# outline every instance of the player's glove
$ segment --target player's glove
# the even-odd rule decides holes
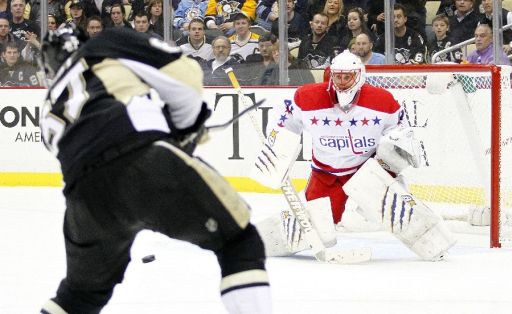
[[[208,140],[208,132],[204,124],[211,115],[211,110],[207,107],[206,103],[203,103],[199,114],[194,124],[191,126],[184,129],[180,129],[172,128],[171,137],[176,145],[185,152],[191,156],[198,144],[202,144]]]

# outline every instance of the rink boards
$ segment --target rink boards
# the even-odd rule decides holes
[[[38,121],[41,113],[41,107],[46,93],[46,89],[0,89],[0,168],[0,186],[61,186],[62,182],[59,165],[54,156],[49,153],[43,145]],[[203,145],[197,150],[197,154],[204,158],[229,180],[239,191],[268,191],[248,178],[248,170],[254,156],[259,148],[259,138],[248,118],[244,117],[232,126],[212,134],[210,141]],[[214,113],[207,124],[223,123],[239,112],[243,107],[232,88],[206,88],[204,97]],[[295,88],[255,88],[244,90],[251,100],[267,99],[262,107],[254,113],[262,127],[266,126],[275,113],[274,108],[293,98]],[[300,188],[305,184],[305,179],[308,174],[308,162],[311,150],[309,147],[300,157],[294,168],[293,177],[298,178],[297,182]]]

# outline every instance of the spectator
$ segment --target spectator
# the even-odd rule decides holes
[[[92,38],[96,37],[103,29],[102,19],[98,16],[95,15],[88,18],[87,21],[86,31],[89,37]]]
[[[432,60],[432,58],[436,53],[440,51],[448,48],[452,46],[451,38],[448,36],[449,26],[449,22],[448,18],[444,15],[438,15],[432,20],[432,24],[433,30],[435,37],[428,44],[428,52],[431,63],[450,62],[460,63],[462,61],[463,57],[462,51],[459,49],[446,53],[440,54],[436,60]]]
[[[352,8],[348,10],[347,21],[347,26],[348,30],[342,38],[340,46],[342,51],[348,48],[348,44],[351,40],[357,36],[362,33],[370,34],[364,19],[364,14],[361,8]]]
[[[87,25],[87,22],[86,17],[84,14],[84,8],[82,0],[73,0],[71,1],[70,2],[69,7],[71,18],[61,25],[60,27],[63,27],[67,25],[72,25],[75,27],[79,27],[83,29],[85,29]]]
[[[395,63],[400,64],[421,64],[426,62],[427,50],[426,44],[422,36],[413,29],[406,26],[407,18],[407,12],[404,6],[395,3],[394,10],[394,16],[395,52]],[[376,49],[377,52],[384,52],[384,37],[380,37]]]
[[[203,68],[204,76],[204,86],[231,86],[230,80],[224,70],[230,67],[236,69],[239,65],[238,60],[230,55],[231,50],[231,46],[228,38],[224,36],[217,36],[212,42],[214,58],[208,61]]]
[[[310,21],[311,34],[304,38],[299,46],[298,59],[303,60],[309,69],[323,69],[330,65],[330,61],[334,56],[334,45],[338,40],[334,37],[327,35],[329,17],[323,13],[318,13],[313,16],[311,23]]]
[[[455,5],[454,0],[440,0],[440,5],[436,14],[437,15],[445,15],[449,17],[453,16],[456,9]],[[474,5],[475,8],[479,8],[481,0],[475,0]]]
[[[411,28],[419,32],[422,37],[426,39],[425,27],[426,21],[425,23],[426,17],[425,0],[397,0],[395,4],[400,4],[404,6],[408,14],[407,27]],[[370,1],[368,5],[368,27],[374,32],[377,37],[382,37],[384,34],[385,17],[384,10],[384,1],[380,0],[373,1]]]
[[[328,25],[328,35],[336,38],[340,38],[344,37],[347,32],[347,22],[345,17],[343,14],[343,4],[342,0],[327,0],[324,6],[323,13],[329,18]]]
[[[111,10],[113,5],[116,4],[123,4],[123,3],[128,0],[99,0],[101,3],[101,11],[100,16],[103,22],[102,24],[105,25],[103,26],[109,25],[111,18]]]
[[[354,54],[360,57],[361,61],[365,64],[385,64],[385,56],[382,54],[373,51],[373,42],[370,36],[365,33],[361,33],[355,37],[355,43]]]
[[[482,16],[481,23],[485,23],[491,25],[492,25],[493,0],[482,0],[482,6],[484,13]],[[503,49],[506,54],[510,54],[512,51],[512,28],[507,30],[503,31],[503,45],[504,43]],[[502,26],[507,25],[512,23],[512,13],[502,7]]]
[[[147,11],[150,18],[149,23],[150,21],[151,28],[153,31],[163,37],[164,36],[163,27],[163,0],[150,0],[148,4]]]
[[[26,4],[25,0],[11,0],[11,13],[12,15],[11,28],[10,32],[17,38],[24,42],[26,42],[30,39],[34,37],[36,38],[41,32],[40,27],[35,23],[31,21],[24,18],[24,15]]]
[[[427,38],[426,33],[426,7],[425,9],[426,0],[397,0],[396,3],[403,5],[408,13],[408,17],[407,24],[408,27],[413,29],[419,33],[423,38]]]
[[[348,44],[348,45],[347,49],[353,54],[355,54],[356,50],[356,42],[355,38],[352,38]],[[335,56],[341,53],[342,51],[335,50]]]
[[[474,33],[475,35],[475,42],[476,48],[468,57],[468,62],[476,64],[497,64],[510,65],[510,61],[505,53],[503,51],[502,53],[500,62],[496,63],[494,61],[493,55],[492,30],[488,24],[480,24],[476,29]]]
[[[257,5],[256,12],[257,17],[256,20],[256,24],[260,26],[269,31],[271,31],[273,26],[277,20],[279,12],[278,7],[278,0],[260,0]],[[306,25],[306,16],[310,14],[308,14],[308,0],[288,0],[287,3],[288,22],[290,23],[290,13],[289,9],[291,5],[289,2],[293,3],[293,10],[296,14],[301,16],[304,22],[304,25]],[[275,36],[276,34],[273,30]],[[293,13],[291,16],[293,17]]]
[[[97,6],[95,0],[80,0],[82,4],[83,11],[83,15],[87,18],[90,16],[96,15],[100,15],[101,3],[101,1],[99,9]],[[63,12],[63,16],[64,20],[68,20],[72,19],[70,8],[70,5],[75,1],[73,0],[63,0],[65,1],[58,0],[54,0],[54,2],[65,2],[65,3],[62,10]],[[107,3],[112,0],[103,0],[103,3]],[[115,0],[118,1],[122,1],[120,0]]]
[[[479,13],[474,10],[474,0],[455,0],[455,9],[453,16],[449,16],[450,26],[450,33],[453,45],[469,39],[474,36],[474,31],[479,21]]]
[[[58,24],[57,20],[55,16],[49,13],[47,21],[48,25],[48,30],[56,30],[58,26]]]
[[[189,26],[189,35],[181,38],[175,43],[180,46],[184,54],[189,56],[197,60],[202,65],[206,62],[214,58],[213,49],[209,39],[205,33],[205,25],[202,19],[198,18],[195,18],[190,21]]]
[[[135,15],[134,20],[133,22],[135,31],[148,34],[151,37],[158,38],[156,39],[163,40],[163,38],[152,30],[150,30],[149,17],[146,12],[140,12]]]
[[[10,20],[12,20],[12,16],[11,12],[10,5],[11,0],[0,0],[0,17],[4,17]]]
[[[244,72],[244,76],[250,80],[249,85],[275,85],[264,76],[270,76],[270,73],[274,71],[274,69],[277,65],[274,60],[273,53],[274,45],[277,41],[277,37],[272,34],[268,33],[259,37],[258,48],[259,52],[251,54],[246,57],[246,62],[240,67]]]
[[[132,27],[130,23],[126,20],[126,13],[124,5],[123,5],[119,3],[114,3],[111,8],[110,13],[110,20],[106,27],[124,27],[132,29]]]
[[[304,62],[294,57],[288,52],[288,74],[287,85],[292,86],[301,86],[310,83],[314,83],[314,78],[310,70],[306,66]],[[279,42],[277,39],[273,46],[272,51],[272,55],[274,60],[274,64],[266,69],[261,79],[260,85],[279,85],[280,81],[279,78],[279,69],[278,65],[280,56],[279,46]]]
[[[174,15],[174,27],[183,31],[188,31],[191,20],[198,18],[204,19],[206,10],[208,4],[208,0],[182,0],[179,4],[177,9]]]
[[[248,55],[252,54],[257,50],[258,46],[258,42],[260,35],[254,33],[249,30],[251,21],[249,17],[242,13],[238,13],[232,18],[234,25],[235,34],[229,37],[230,42],[231,46],[231,54],[237,54],[241,55],[244,60]]]
[[[56,27],[60,25],[61,23],[65,21],[64,14],[64,7],[62,1],[58,0],[49,0],[47,5],[48,13],[49,16],[53,16],[56,22]],[[36,23],[39,23],[37,17],[35,20]],[[32,6],[32,12],[35,8],[35,6]]]
[[[209,0],[205,15],[205,23],[208,29],[219,29],[226,35],[232,35],[234,32],[234,24],[233,19],[238,13],[242,13],[250,19],[250,24],[255,20],[257,1],[255,0],[234,0],[221,6],[222,2],[217,0]]]
[[[367,24],[370,30],[375,34],[377,38],[379,38],[384,35],[384,30],[385,32],[384,25],[385,18],[384,11],[384,1],[380,0],[369,1],[368,8],[368,20]]]
[[[297,1],[293,0],[287,0],[287,8],[286,6],[287,14],[288,46],[289,50],[299,46],[301,39],[308,35],[309,30],[308,23],[300,13],[295,10]],[[278,30],[279,22],[277,18],[272,21],[271,32],[276,36],[278,36]]]
[[[25,43],[24,43],[13,35],[13,34],[9,32],[10,28],[10,23],[7,17],[0,17],[0,51],[4,51],[8,43],[13,42],[17,44],[19,48],[25,47]]]
[[[14,42],[8,42],[2,52],[2,57],[5,62],[0,69],[0,83],[4,86],[40,86],[36,73],[36,67],[26,63],[20,59],[20,55],[19,46]]]

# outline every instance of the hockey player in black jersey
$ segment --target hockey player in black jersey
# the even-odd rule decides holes
[[[130,248],[138,232],[144,228],[162,233],[172,238],[187,241],[216,253],[221,270],[221,290],[222,300],[229,313],[271,313],[270,291],[266,270],[263,244],[254,226],[249,223],[249,207],[218,173],[180,147],[184,140],[201,132],[209,111],[202,100],[202,72],[196,61],[181,55],[179,48],[174,48],[157,39],[123,28],[110,28],[88,42],[78,29],[62,28],[48,33],[43,43],[42,60],[47,74],[52,80],[42,112],[40,124],[46,146],[60,161],[65,184],[66,209],[64,223],[67,272],[54,297],[43,306],[41,313],[73,313],[80,314],[99,313],[111,298],[115,285],[122,282],[124,273],[130,261]]]

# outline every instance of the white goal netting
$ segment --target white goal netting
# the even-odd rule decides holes
[[[401,67],[391,66],[368,67],[367,80],[370,84],[388,89],[402,105],[405,110],[404,123],[415,128],[417,136],[423,142],[425,167],[408,171],[407,176],[412,192],[432,207],[438,209],[445,219],[465,220],[470,224],[483,225],[491,224],[491,246],[510,245],[512,240],[512,110],[511,67],[503,67],[472,65],[433,65]]]

